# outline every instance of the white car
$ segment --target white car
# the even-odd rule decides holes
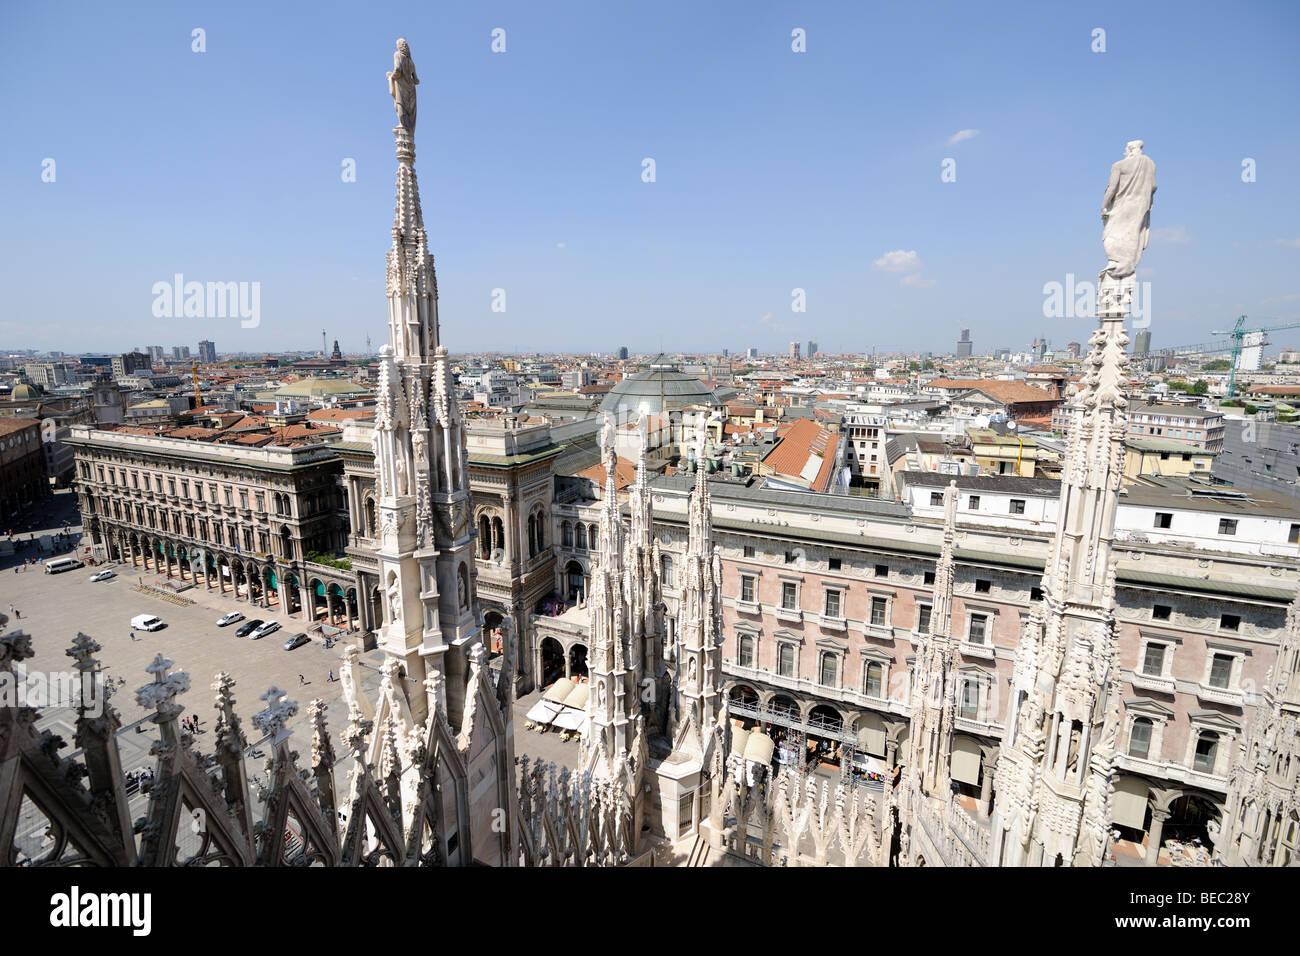
[[[93,574],[89,578],[89,582],[97,582],[111,579],[117,576],[113,570],[106,569]]]
[[[131,620],[131,628],[147,631],[155,631],[164,627],[165,625],[161,619],[153,615],[145,614],[135,616]]]
[[[268,621],[256,629],[249,635],[250,639],[255,640],[280,629],[281,625],[274,621]]]
[[[233,611],[222,616],[216,623],[218,627],[224,627],[241,620],[245,617],[241,612]]]

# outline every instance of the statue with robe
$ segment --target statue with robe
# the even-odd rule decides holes
[[[394,54],[394,70],[387,73],[390,94],[393,98],[400,125],[410,133],[414,132],[416,120],[416,86],[419,82],[411,59],[409,47],[405,39],[398,39],[396,52]]]
[[[1113,164],[1102,207],[1103,245],[1109,262],[1101,274],[1119,280],[1134,276],[1141,255],[1147,244],[1150,230],[1150,215],[1156,183],[1154,162],[1142,153],[1143,141],[1136,140],[1127,143],[1124,158]]]

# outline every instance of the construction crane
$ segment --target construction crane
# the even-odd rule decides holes
[[[192,360],[192,378],[196,403],[195,408],[201,408],[203,404],[197,370],[197,362]]]
[[[1247,330],[1244,326],[1247,318],[1244,314],[1238,317],[1235,327],[1229,331],[1215,331],[1211,334],[1229,336],[1232,341],[1232,359],[1227,394],[1228,398],[1234,398],[1236,393],[1235,375],[1241,363],[1243,352],[1250,350],[1251,358],[1247,364],[1258,367],[1264,346],[1269,345],[1266,332],[1296,328],[1300,328],[1300,321]]]
[[[1236,390],[1235,375],[1241,369],[1243,353],[1252,353],[1245,364],[1256,365],[1264,347],[1270,344],[1266,332],[1300,328],[1300,322],[1292,322],[1251,329],[1244,328],[1248,316],[1240,315],[1233,329],[1224,331],[1214,331],[1210,334],[1226,337],[1226,341],[1188,345],[1131,354],[1134,360],[1158,357],[1179,357],[1231,353],[1230,370],[1227,397],[1235,397]]]

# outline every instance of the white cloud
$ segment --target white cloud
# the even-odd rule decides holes
[[[910,287],[921,288],[926,288],[934,286],[938,280],[924,278],[918,273],[906,275],[902,280],[902,285]]]
[[[566,242],[561,242],[556,243],[556,248],[561,249],[566,248]]]
[[[980,130],[976,129],[962,129],[948,138],[947,145],[954,145],[963,141],[971,139],[979,135]]]
[[[1193,237],[1183,224],[1159,228],[1152,231],[1151,238],[1160,243],[1175,245],[1186,245],[1191,243]]]
[[[905,272],[916,272],[922,268],[917,251],[896,250],[887,252],[873,263],[875,267],[883,271],[896,273]]]
[[[1276,244],[1294,248],[1300,248],[1300,238],[1280,239],[1282,238],[1273,240]]]

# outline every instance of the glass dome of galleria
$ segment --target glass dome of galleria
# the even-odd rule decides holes
[[[680,368],[668,361],[661,354],[649,367],[624,378],[612,388],[603,401],[601,407],[602,412],[614,412],[620,421],[632,415],[642,413],[657,414],[676,411],[691,405],[718,406],[720,402],[714,393],[703,381],[682,372]]]

